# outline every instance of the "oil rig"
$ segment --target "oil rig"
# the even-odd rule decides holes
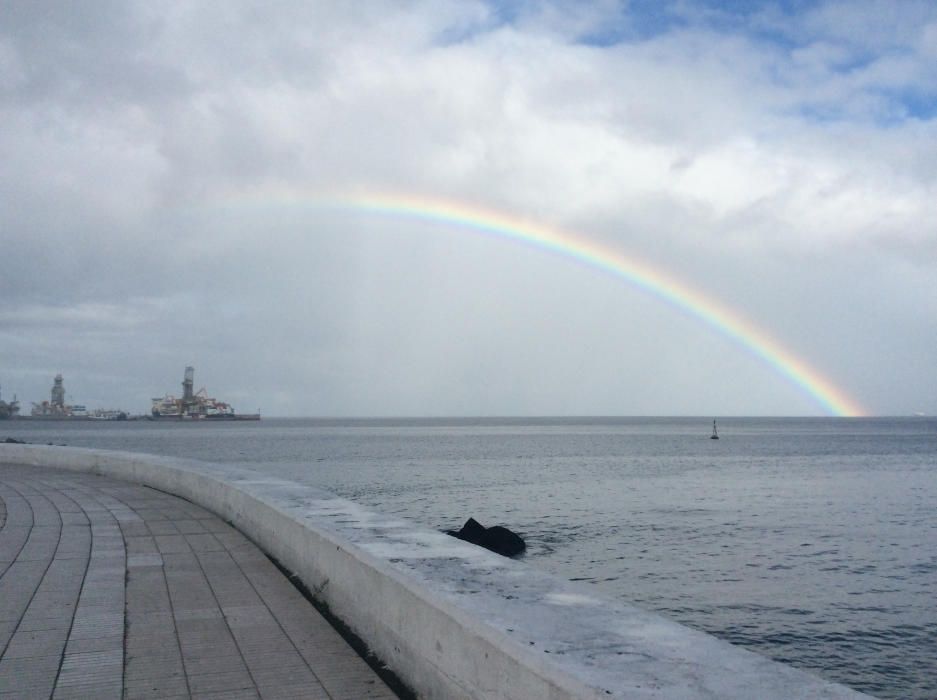
[[[16,417],[19,411],[19,403],[15,395],[12,401],[8,403],[2,400],[2,396],[0,396],[0,420],[13,418]]]
[[[194,367],[186,366],[182,383],[183,393],[181,399],[169,394],[162,397],[153,398],[150,418],[154,420],[260,420],[260,414],[242,414],[236,413],[233,407],[228,403],[209,397],[205,388],[194,392]]]
[[[88,413],[86,407],[82,405],[65,405],[65,391],[62,374],[58,373],[54,378],[54,383],[51,391],[50,400],[32,404],[31,417],[36,418],[47,418],[56,419],[79,418],[87,417]]]
[[[85,405],[77,404],[66,404],[66,395],[63,377],[60,373],[55,376],[49,399],[38,403],[33,402],[30,415],[22,418],[53,420],[118,420],[122,421],[130,419],[127,413],[119,410],[103,409],[88,410]]]

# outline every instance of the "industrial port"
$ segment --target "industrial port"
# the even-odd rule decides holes
[[[121,410],[109,409],[88,409],[85,405],[66,403],[66,392],[61,372],[54,377],[49,399],[33,403],[29,415],[20,414],[20,405],[15,395],[11,402],[3,401],[0,395],[0,419],[33,420],[58,420],[62,421],[79,420],[121,421],[142,419],[190,421],[209,420],[260,420],[260,413],[246,414],[237,413],[230,404],[209,396],[205,388],[194,392],[194,367],[187,366],[184,373],[182,398],[177,398],[171,394],[151,399],[150,414],[136,415]]]

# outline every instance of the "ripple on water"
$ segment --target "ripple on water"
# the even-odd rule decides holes
[[[704,419],[468,419],[372,421],[266,420],[254,425],[171,425],[141,421],[118,425],[22,423],[8,429],[10,436],[32,442],[130,450],[227,462],[320,486],[381,511],[447,530],[472,516],[485,524],[504,524],[523,534],[528,543],[528,563],[585,582],[602,594],[658,611],[683,623],[882,698],[917,700],[937,699],[937,556],[937,518],[932,517],[937,495],[937,422],[933,419],[725,419],[725,437],[714,454]]]

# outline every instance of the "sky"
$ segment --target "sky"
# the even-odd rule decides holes
[[[195,366],[195,385],[240,410],[274,416],[686,415],[829,415],[837,411],[756,348],[779,348],[862,414],[937,415],[937,4],[929,0],[722,2],[703,0],[544,2],[404,0],[153,3],[115,0],[81,3],[9,0],[0,10],[0,389],[24,403],[48,399],[53,376],[63,373],[68,402],[145,413],[152,397],[180,393],[184,366]],[[563,237],[565,251],[423,214],[443,204]],[[654,288],[574,258],[573,247],[592,246],[669,281]],[[701,314],[703,300],[726,311],[748,329],[738,338]],[[361,206],[372,196],[425,203],[406,212]],[[676,306],[662,294],[675,284],[687,292]]]

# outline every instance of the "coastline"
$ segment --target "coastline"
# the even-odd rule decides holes
[[[496,688],[501,697],[650,697],[749,698],[756,687],[761,698],[785,698],[796,695],[831,698],[859,698],[867,696],[775,662],[637,608],[604,600],[587,587],[568,582],[397,518],[388,517],[318,489],[253,471],[179,459],[75,448],[2,445],[0,459],[94,472],[138,482],[179,495],[211,509],[235,525],[291,570],[396,672],[419,692],[432,696],[484,697]]]

